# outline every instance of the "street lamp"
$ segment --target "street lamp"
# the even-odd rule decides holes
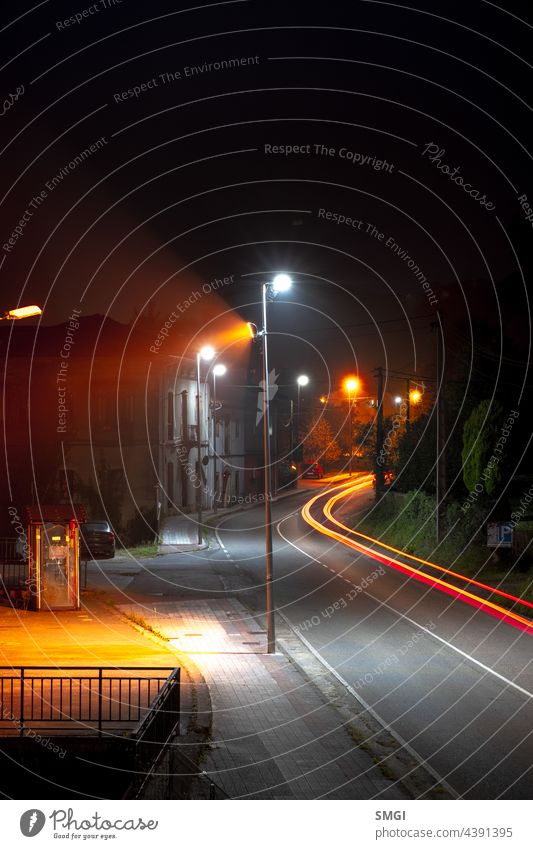
[[[270,396],[269,379],[268,346],[267,303],[268,298],[273,299],[277,294],[286,292],[291,288],[292,282],[290,276],[286,274],[277,274],[271,283],[262,282],[262,315],[263,327],[261,333],[263,344],[262,350],[263,354],[262,384],[263,410],[264,478],[265,514],[265,574],[266,596],[267,644],[267,653],[275,653],[275,627],[273,597],[273,556],[271,506],[272,490],[271,469],[270,432],[270,408],[269,404]]]
[[[350,448],[349,463],[349,475],[351,478],[353,471],[353,422],[352,409],[353,405],[352,396],[360,387],[360,380],[356,377],[348,377],[345,381],[345,387],[348,393],[349,429]]]
[[[31,306],[20,307],[5,311],[0,314],[0,320],[16,320],[41,315],[42,311],[40,307],[36,305],[29,305]]]
[[[209,345],[205,345],[197,352],[197,393],[196,397],[197,429],[197,453],[198,465],[199,485],[196,489],[197,519],[198,523],[198,544],[202,545],[203,541],[202,534],[202,469],[201,446],[201,423],[200,380],[201,360],[208,361],[212,360],[215,355],[213,347]]]
[[[216,363],[212,370],[213,378],[213,412],[212,416],[213,438],[213,482],[214,488],[213,505],[213,509],[216,514],[217,511],[217,461],[216,438],[216,415],[217,411],[216,392],[216,378],[225,374],[227,370],[226,366],[221,363]]]
[[[300,375],[297,379],[297,421],[299,427],[300,413],[300,398],[301,388],[307,386],[309,383],[309,377],[306,375]]]
[[[308,385],[310,380],[307,375],[300,375],[297,379],[297,402],[296,423],[296,427],[295,429],[294,412],[294,404],[292,396],[290,400],[290,425],[291,429],[290,436],[290,445],[291,459],[293,459],[294,447],[294,431],[296,428],[296,437],[298,441],[300,437],[300,393],[301,387],[304,387]]]

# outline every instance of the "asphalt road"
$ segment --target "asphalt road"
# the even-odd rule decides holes
[[[311,529],[300,516],[301,505],[321,487],[310,483],[304,492],[273,504],[275,593],[275,607],[301,634],[315,653],[332,667],[393,733],[405,742],[460,797],[477,799],[530,798],[533,760],[533,636],[459,600],[420,583]],[[257,610],[264,609],[264,536],[263,511],[260,507],[223,517],[217,534],[223,547],[188,555],[171,555],[155,559],[122,589],[133,598],[216,596],[219,592],[233,594]]]
[[[533,760],[533,636],[447,595],[415,581],[308,528],[296,508],[304,500],[299,497],[274,504],[275,605],[324,660],[329,663],[382,720],[414,750],[461,798],[530,798]],[[264,570],[262,510],[252,510],[224,519],[218,534],[230,557],[260,596]]]

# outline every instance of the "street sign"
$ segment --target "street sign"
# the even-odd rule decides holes
[[[513,540],[513,529],[509,524],[503,523],[488,523],[487,528],[487,547],[511,547]]]

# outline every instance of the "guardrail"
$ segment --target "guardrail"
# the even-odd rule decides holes
[[[0,729],[16,730],[22,737],[31,725],[39,724],[42,729],[57,728],[59,723],[78,723],[89,729],[96,730],[99,736],[103,735],[104,724],[141,723],[160,693],[171,681],[173,704],[177,706],[179,723],[179,669],[156,667],[61,667],[36,666],[32,667],[0,667]],[[147,672],[157,673],[153,675],[139,675]],[[178,692],[175,696],[176,681]]]

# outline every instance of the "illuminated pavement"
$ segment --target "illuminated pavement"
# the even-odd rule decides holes
[[[533,637],[520,629],[384,565],[376,580],[372,578],[380,564],[373,559],[311,529],[295,508],[290,516],[286,507],[275,511],[275,606],[297,628],[309,645],[404,742],[461,796],[472,798],[530,798],[533,757],[533,736],[531,732],[531,711],[533,696]],[[262,535],[259,511],[226,520],[219,535],[243,581],[260,584],[264,563],[261,555]],[[259,605],[262,592],[250,589]]]
[[[515,626],[423,583],[310,528],[300,514],[301,506],[322,488],[313,482],[307,491],[273,505],[275,560],[275,597],[279,626],[298,630],[304,645],[293,632],[293,642],[328,675],[324,662],[343,680],[330,679],[337,688],[335,697],[347,710],[360,711],[365,704],[413,758],[428,765],[436,783],[446,782],[457,796],[476,798],[530,798],[533,757],[531,710],[533,695],[533,636]],[[262,612],[264,603],[264,537],[262,509],[251,509],[222,518],[218,541],[208,551],[157,558],[143,564],[120,588],[121,602],[133,601],[153,610],[159,603],[235,599],[248,610]],[[353,512],[368,493],[363,492],[345,508]],[[343,511],[333,513],[342,523]]]
[[[328,704],[314,684],[282,654],[270,655],[265,653],[266,644],[265,633],[250,612],[235,599],[229,598],[158,602],[150,610],[146,604],[120,606],[123,611],[140,615],[176,648],[188,651],[206,681],[212,708],[211,745],[202,766],[207,775],[230,797],[256,799],[360,799],[364,798],[401,799],[410,798],[401,784],[386,778],[370,756],[354,742],[337,711]]]

